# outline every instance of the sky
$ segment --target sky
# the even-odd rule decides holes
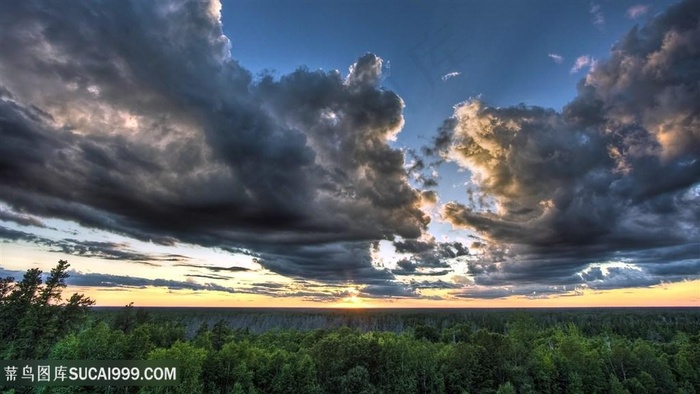
[[[469,1],[459,2],[333,1],[159,1],[0,2],[0,265],[0,276],[20,278],[29,267],[49,271],[60,258],[70,261],[69,291],[88,294],[100,305],[177,306],[472,307],[700,306],[700,81],[700,3],[692,1]]]

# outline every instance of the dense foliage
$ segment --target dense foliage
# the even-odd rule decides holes
[[[85,318],[89,307],[95,302],[81,294],[73,294],[67,301],[63,301],[61,295],[66,286],[65,280],[69,275],[67,271],[69,267],[67,261],[61,260],[44,281],[42,279],[42,271],[36,268],[28,270],[21,281],[17,282],[12,277],[0,278],[0,356],[4,359],[44,359],[53,345],[61,338],[81,325]]]
[[[599,312],[604,318],[587,322],[585,330],[564,317],[547,325],[525,312],[510,312],[504,325],[496,330],[467,321],[443,327],[416,323],[400,333],[343,328],[307,331],[278,329],[257,333],[242,329],[232,329],[223,319],[212,325],[204,322],[194,334],[188,336],[185,324],[161,319],[130,305],[117,313],[97,314],[81,323],[73,319],[71,324],[38,324],[27,315],[52,321],[71,312],[72,304],[47,303],[56,307],[40,313],[51,278],[42,289],[31,292],[27,286],[36,282],[35,273],[28,274],[23,281],[2,292],[3,357],[45,357],[56,359],[176,359],[182,361],[181,384],[176,387],[90,387],[34,388],[38,392],[70,393],[75,392],[146,393],[155,392],[192,393],[359,393],[632,393],[700,393],[700,328],[697,311],[677,312],[679,319],[656,319],[653,314],[640,315],[645,322],[611,318],[604,312]],[[12,317],[22,295],[31,293],[29,310]],[[28,354],[25,345],[30,336],[43,344]],[[54,277],[65,271],[60,262]],[[19,334],[12,336],[8,327],[13,327]],[[81,309],[90,302],[82,297]]]

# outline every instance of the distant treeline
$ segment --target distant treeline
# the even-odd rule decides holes
[[[283,326],[285,311],[246,311],[238,313],[227,310],[148,310],[133,308],[87,310],[92,301],[76,294],[81,303],[60,303],[61,278],[56,285],[30,285],[21,281],[3,280],[0,314],[3,331],[0,353],[4,359],[176,359],[182,361],[181,384],[175,387],[83,387],[21,388],[18,392],[68,393],[285,393],[396,394],[421,393],[700,393],[700,314],[694,309],[632,311],[628,310],[444,311],[317,311],[303,310],[289,311],[291,322],[309,316],[356,321],[383,319],[401,321],[402,332],[375,330],[364,331],[347,327],[303,330]],[[260,315],[276,328],[265,331],[231,327],[237,317]],[[188,335],[188,313],[199,314],[200,326]],[[65,279],[66,262],[51,275]],[[53,302],[43,303],[49,293],[54,295]],[[216,313],[226,318],[209,322]],[[58,320],[68,317],[71,321],[58,324]],[[30,339],[38,346],[25,346]]]
[[[669,341],[679,332],[696,332],[700,326],[700,308],[582,308],[500,309],[415,309],[389,308],[385,309],[297,308],[177,308],[142,308],[156,321],[178,322],[185,326],[188,337],[192,337],[203,322],[212,325],[222,320],[231,329],[241,329],[253,333],[262,333],[275,329],[290,329],[304,331],[341,328],[346,327],[364,332],[381,331],[400,333],[411,330],[417,326],[428,326],[443,330],[459,325],[468,325],[474,331],[480,328],[507,335],[509,322],[525,316],[539,329],[572,323],[585,335],[614,334],[632,338],[644,338],[652,340]],[[93,315],[106,319],[112,318],[121,309],[113,307],[93,308]]]

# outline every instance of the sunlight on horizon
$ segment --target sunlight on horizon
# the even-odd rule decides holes
[[[366,299],[354,294],[335,301],[321,302],[295,297],[269,297],[253,294],[228,294],[212,291],[169,290],[159,288],[131,289],[120,288],[106,289],[69,286],[68,292],[83,293],[97,301],[96,306],[124,306],[133,301],[136,306],[151,307],[265,307],[343,308],[524,308],[578,307],[700,307],[700,295],[697,290],[700,286],[700,280],[663,284],[645,288],[630,288],[599,291],[591,289],[585,290],[583,295],[562,295],[541,299],[530,299],[520,296],[495,299],[463,299],[425,300],[402,298],[378,299]]]

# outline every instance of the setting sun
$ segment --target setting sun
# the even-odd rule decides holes
[[[347,291],[347,296],[343,298],[341,303],[339,303],[339,307],[361,307],[363,302],[362,298],[360,297],[359,292],[356,288],[352,288]]]

